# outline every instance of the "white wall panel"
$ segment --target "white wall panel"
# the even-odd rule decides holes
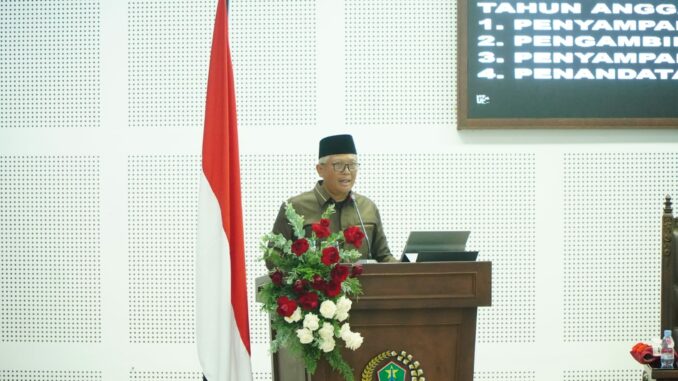
[[[93,371],[52,371],[30,370],[0,370],[0,379],[4,381],[97,381],[102,380],[102,376],[101,372]]]
[[[494,372],[476,372],[474,375],[474,380],[479,381],[493,380],[514,381],[526,381],[535,380],[535,373],[528,371],[519,371],[515,372],[511,371],[498,371]]]
[[[318,42],[316,34],[316,13],[317,1],[311,0],[279,1],[274,0],[230,2],[231,44],[239,48],[232,50],[233,64],[236,69],[236,88],[239,123],[242,128],[269,127],[289,128],[294,127],[315,127],[317,118],[316,109],[316,59],[316,46]]]
[[[2,342],[66,342],[95,343],[101,341],[101,299],[99,165],[99,157],[11,156],[0,156],[0,268],[0,338]]]
[[[199,372],[166,371],[147,371],[131,370],[129,380],[132,381],[202,381],[202,374]]]
[[[565,371],[563,375],[563,381],[581,381],[596,380],[605,381],[628,380],[642,380],[642,370],[620,370],[610,369],[608,370],[587,370]]]
[[[433,0],[410,1],[406,0],[382,0],[372,1],[344,0],[346,109],[345,120],[347,126],[430,125],[451,125],[455,120],[456,48],[456,5],[455,1]]]
[[[199,157],[193,156],[133,156],[128,159],[128,188],[129,297],[130,343],[195,343],[195,246],[197,224],[198,184],[200,170]]]
[[[0,128],[47,127],[100,127],[100,63],[99,59],[100,11],[98,0],[62,0],[58,1],[0,1],[0,90]]]
[[[659,226],[664,194],[678,195],[674,173],[678,173],[678,153],[596,152],[591,153],[566,153],[564,157],[564,289],[563,300],[564,314],[563,339],[568,342],[647,340],[659,335],[660,257],[661,238]]]
[[[164,1],[130,0],[128,4],[128,34],[127,38],[128,54],[129,127],[201,127],[204,119],[204,99],[215,10],[214,0],[190,1]]]

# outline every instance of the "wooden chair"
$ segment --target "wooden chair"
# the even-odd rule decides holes
[[[667,329],[671,329],[673,338],[678,338],[678,262],[677,258],[678,252],[678,219],[673,216],[672,204],[670,196],[666,196],[664,207],[664,213],[662,217],[662,240],[661,251],[662,255],[661,268],[661,330]]]
[[[662,336],[664,329],[670,329],[675,341],[678,336],[678,278],[678,262],[677,258],[678,252],[678,219],[674,218],[671,200],[670,196],[666,196],[662,218],[661,271],[661,325],[659,335]],[[642,377],[642,381],[678,381],[678,370],[665,370],[653,368],[646,365]]]

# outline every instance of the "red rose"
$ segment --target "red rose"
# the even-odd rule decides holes
[[[300,256],[305,253],[308,249],[309,248],[309,244],[307,240],[304,238],[302,238],[297,240],[292,244],[291,249],[291,250],[295,255]]]
[[[323,278],[323,277],[317,274],[313,276],[312,287],[317,290],[322,291],[324,290],[326,286],[326,282]]]
[[[294,292],[298,294],[302,294],[305,290],[307,285],[308,285],[308,281],[299,279],[294,282],[292,287]]]
[[[297,300],[299,304],[300,307],[305,310],[312,310],[318,307],[318,296],[319,295],[314,292],[310,292],[300,296]]]
[[[335,297],[340,293],[341,289],[341,282],[337,282],[334,279],[327,283],[327,285],[324,291],[327,296],[330,297]]]
[[[271,279],[273,284],[277,286],[281,286],[283,278],[283,274],[280,270],[276,270],[276,271],[269,275]]]
[[[344,237],[347,243],[351,244],[357,248],[360,248],[362,244],[362,241],[365,236],[361,229],[356,226],[351,226],[344,230]]]
[[[325,238],[329,236],[330,235],[330,231],[328,227],[323,225],[319,223],[320,224],[312,224],[312,229],[315,233],[318,238]]]
[[[290,299],[285,296],[282,296],[277,299],[278,306],[277,311],[278,314],[284,317],[288,317],[292,315],[297,308],[297,303],[293,300]]]
[[[330,227],[330,220],[328,219],[321,219],[319,222],[321,226],[328,228]]]
[[[346,265],[341,265],[337,264],[332,270],[331,273],[332,281],[339,283],[343,282],[348,276],[350,271],[350,267]]]
[[[322,257],[321,259],[322,263],[326,265],[327,266],[331,266],[330,265],[338,262],[340,258],[338,249],[335,247],[331,246],[322,250]]]
[[[352,277],[356,277],[360,276],[363,272],[363,267],[361,264],[357,264],[352,267],[351,276]]]

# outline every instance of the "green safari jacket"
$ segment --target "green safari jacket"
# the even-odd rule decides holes
[[[337,232],[351,226],[362,227],[356,207],[356,203],[364,224],[366,236],[359,250],[364,259],[374,259],[380,262],[398,262],[395,258],[391,255],[383,229],[379,212],[375,204],[366,197],[352,192],[346,202],[336,204],[337,210],[330,218],[330,231]],[[315,186],[312,190],[288,199],[298,214],[304,217],[304,227],[309,233],[311,224],[317,223],[328,206],[334,202],[322,186],[322,179]],[[273,228],[273,233],[280,233],[288,239],[292,238],[293,233],[285,215],[285,202],[280,209]]]

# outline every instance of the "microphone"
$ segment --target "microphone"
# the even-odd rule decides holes
[[[368,257],[370,258],[372,257],[371,246],[369,238],[365,228],[365,226],[362,218],[357,204],[354,197],[348,196],[350,197],[352,201],[358,216],[361,226],[362,229],[365,236],[368,247]]]

